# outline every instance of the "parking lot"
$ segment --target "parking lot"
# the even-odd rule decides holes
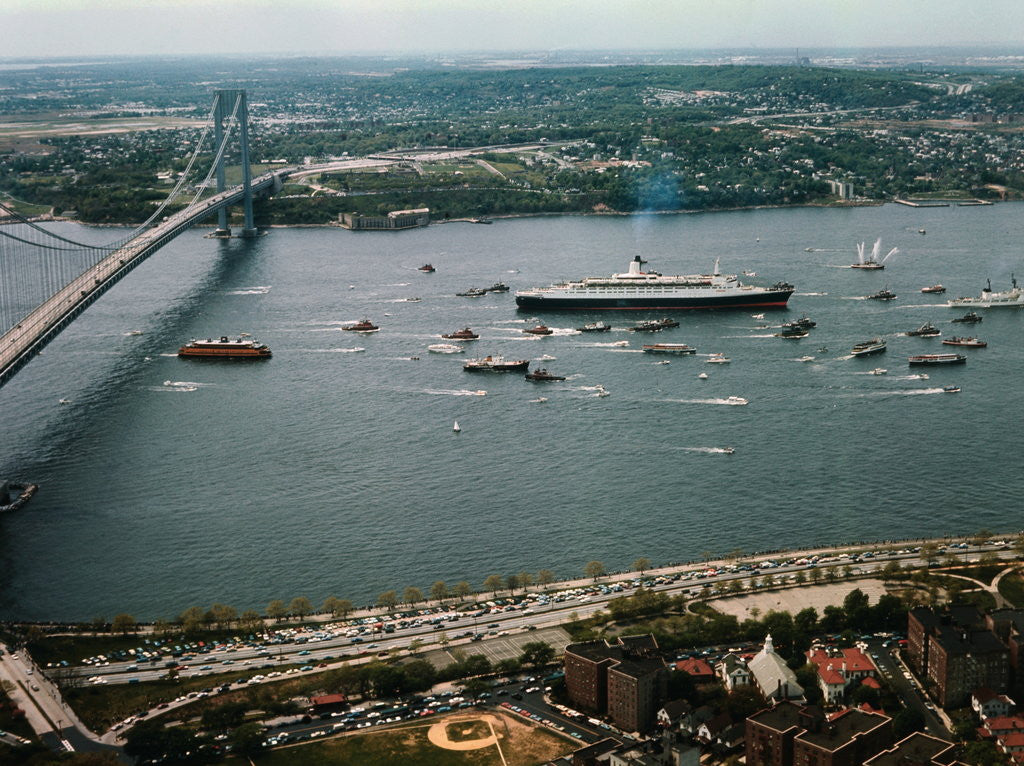
[[[535,631],[522,632],[514,635],[489,637],[477,642],[461,643],[456,646],[432,651],[425,653],[425,658],[438,668],[444,667],[455,661],[453,653],[457,651],[466,655],[482,654],[493,664],[505,659],[517,658],[522,654],[524,645],[531,642],[542,641],[554,647],[557,653],[561,654],[565,646],[572,642],[570,636],[562,628],[543,628]]]

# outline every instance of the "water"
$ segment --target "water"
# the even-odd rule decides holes
[[[175,240],[92,307],[0,392],[4,440],[0,475],[40,483],[41,491],[23,511],[0,518],[0,618],[87,619],[125,611],[148,619],[219,601],[244,609],[300,595],[372,601],[384,590],[466,579],[478,587],[488,574],[546,569],[576,577],[589,559],[620,569],[641,555],[660,563],[698,559],[703,553],[1015,527],[1009,511],[1024,489],[1015,419],[1024,399],[1020,311],[988,311],[981,326],[951,325],[945,297],[978,294],[988,276],[1002,290],[1020,263],[1020,204],[990,207],[806,209],[627,218],[550,218],[444,225],[393,234],[321,229],[277,230],[255,241],[216,242],[192,231]],[[650,337],[621,332],[571,336],[568,329],[601,318],[617,326],[660,315],[548,314],[538,317],[517,313],[511,293],[459,299],[454,292],[503,280],[515,289],[623,269],[637,252],[666,274],[707,270],[718,256],[725,271],[753,270],[765,285],[783,278],[798,285],[788,312],[694,313],[655,339],[696,345],[698,356],[663,360],[637,351]],[[908,379],[907,354],[941,350],[938,340],[899,336],[929,319],[948,334],[977,334],[990,342],[960,369],[927,370],[930,380]],[[206,363],[173,356],[186,339],[244,331],[268,343],[275,356],[265,363]],[[471,375],[460,369],[464,358],[489,353],[536,360],[569,381],[531,385],[519,375]],[[901,248],[880,273],[849,270],[858,241]],[[459,356],[427,353],[438,335],[469,325],[483,336]],[[774,325],[803,313],[819,322],[808,338],[795,342],[771,337]],[[890,341],[886,355],[847,359],[851,344],[878,335]],[[363,337],[339,329],[367,315],[382,331]],[[550,338],[523,337],[521,330],[541,320],[557,330]],[[111,232],[66,225],[63,234],[109,240]],[[893,303],[854,300],[884,287],[898,293]],[[946,296],[921,295],[920,286],[946,284]],[[706,364],[710,352],[725,352],[732,364]],[[944,395],[940,386],[956,382],[964,392]],[[749,406],[727,406],[728,396],[746,397]],[[415,270],[429,260],[439,269],[432,275]]]

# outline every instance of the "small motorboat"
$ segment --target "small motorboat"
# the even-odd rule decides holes
[[[936,294],[945,293],[946,289],[943,285],[939,284],[933,285],[921,288],[921,293],[932,294]]]
[[[553,334],[552,330],[546,326],[541,324],[531,328],[524,329],[523,333],[539,336],[547,336]]]
[[[731,447],[726,447],[721,449],[721,453],[724,454],[731,455],[735,453],[735,448]]]
[[[917,337],[935,337],[941,335],[941,331],[929,322],[927,322],[915,330],[906,332],[906,336]]]
[[[705,363],[727,364],[731,362],[731,358],[725,357],[723,353],[712,353]]]
[[[737,396],[730,396],[726,398],[726,402],[731,405],[746,405],[749,403],[747,399]]]
[[[816,327],[816,322],[805,315],[803,315],[797,319],[787,323],[783,324],[783,327],[788,327],[806,329],[811,329]]]
[[[595,396],[603,398],[609,396],[610,392],[606,390],[603,386],[599,385],[598,384]]]
[[[538,397],[538,398],[530,400],[533,403],[544,403],[548,401],[547,397]]]
[[[464,347],[454,344],[434,344],[428,346],[428,351],[434,353],[451,354],[464,352]]]
[[[961,337],[955,336],[944,340],[943,339],[942,344],[947,345],[974,348],[983,348],[987,346],[987,342],[975,337]]]
[[[942,388],[944,393],[959,393],[962,389],[958,386],[954,385],[947,385]]]
[[[697,377],[702,380],[707,380],[709,377],[707,373],[706,372],[702,372],[697,375]]]
[[[600,321],[599,322],[589,323],[582,326],[576,329],[580,332],[606,332],[612,330],[612,326]]]
[[[442,334],[441,338],[448,340],[470,341],[478,339],[479,335],[475,333],[468,327],[467,327],[449,334]]]
[[[679,354],[693,354],[697,351],[695,348],[683,343],[659,343],[655,344],[646,344],[642,346],[642,351],[646,353]]]
[[[816,357],[810,355],[806,355],[799,358],[798,361],[803,362],[812,362],[816,360]]]
[[[951,321],[955,323],[978,323],[983,321],[983,317],[972,310],[962,317],[952,319]]]
[[[761,313],[752,315],[750,317],[756,320],[761,320],[765,319],[765,315],[764,313]]]
[[[420,271],[426,273],[432,273],[436,271],[435,267],[431,263],[427,263],[417,268]]]
[[[58,403],[61,405],[65,405],[70,404],[72,403],[70,399],[65,398],[61,398]]]
[[[559,376],[549,373],[546,368],[539,368],[526,374],[524,379],[536,382],[544,382],[563,381],[567,379],[563,376]]]
[[[866,299],[872,300],[889,301],[894,300],[898,297],[894,293],[887,289],[882,289],[866,297]]]
[[[346,331],[365,333],[370,333],[378,331],[380,327],[374,325],[369,319],[365,318],[360,321],[352,325],[341,328]]]
[[[801,339],[807,337],[809,334],[808,330],[800,327],[786,327],[779,332],[774,334],[774,337],[786,339]]]
[[[887,369],[883,368],[875,368],[869,372],[874,375],[884,375],[888,373]]]

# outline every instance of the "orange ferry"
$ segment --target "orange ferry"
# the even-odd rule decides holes
[[[270,348],[254,339],[244,338],[231,339],[227,336],[221,336],[218,340],[212,339],[198,340],[194,339],[180,348],[178,353],[178,357],[231,358],[261,359],[272,357]]]

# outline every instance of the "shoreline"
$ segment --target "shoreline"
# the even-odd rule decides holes
[[[857,541],[814,546],[806,548],[782,548],[740,553],[736,556],[716,554],[713,558],[663,564],[652,563],[642,571],[630,569],[610,571],[596,578],[585,576],[557,580],[546,585],[534,584],[516,589],[518,593],[547,593],[591,586],[598,582],[607,585],[643,577],[659,577],[697,569],[713,569],[734,564],[751,564],[777,558],[806,558],[818,555],[852,553],[867,550],[897,549],[909,546],[920,547],[930,543],[941,545],[952,540],[968,540],[980,533],[974,532],[930,537],[914,537],[869,541]],[[508,597],[511,593],[506,586],[495,592],[475,590],[464,598],[453,596],[440,600],[427,598],[413,605],[403,604],[392,609],[377,605],[358,607],[343,618],[315,610],[299,623],[292,623],[288,616],[279,622],[260,611],[261,618],[267,626],[333,622],[340,619],[349,620],[438,606],[471,603]],[[20,620],[8,617],[0,619],[0,625],[32,627],[92,627],[91,620]],[[151,632],[157,621],[174,622],[176,618],[155,617],[136,620],[141,633]],[[1024,534],[1023,530],[1015,532],[988,532],[987,541],[1004,540],[1012,546],[1012,541]],[[90,631],[74,631],[84,635]],[[839,561],[831,566],[843,566]],[[242,606],[238,612],[247,611]]]
[[[715,208],[708,208],[696,210],[586,211],[562,211],[485,214],[487,220],[506,220],[565,216],[578,217],[616,217],[694,215],[709,213],[726,213],[759,210],[774,210],[796,208],[844,209],[855,207],[879,207],[896,202],[891,200],[865,200],[837,203],[802,203]],[[92,228],[129,228],[140,225],[139,223],[113,222],[102,223],[88,222],[76,218],[48,215],[28,218],[32,222],[50,222],[73,223]],[[338,229],[349,230],[335,222],[313,223],[300,223],[271,224],[263,226],[256,225],[258,229]],[[432,219],[429,225],[456,223],[474,223],[479,216],[442,219]],[[196,224],[192,229],[217,229],[217,224]],[[241,224],[230,223],[231,228],[240,228]],[[376,233],[394,233],[384,230],[372,230]],[[412,229],[397,229],[403,231]]]

